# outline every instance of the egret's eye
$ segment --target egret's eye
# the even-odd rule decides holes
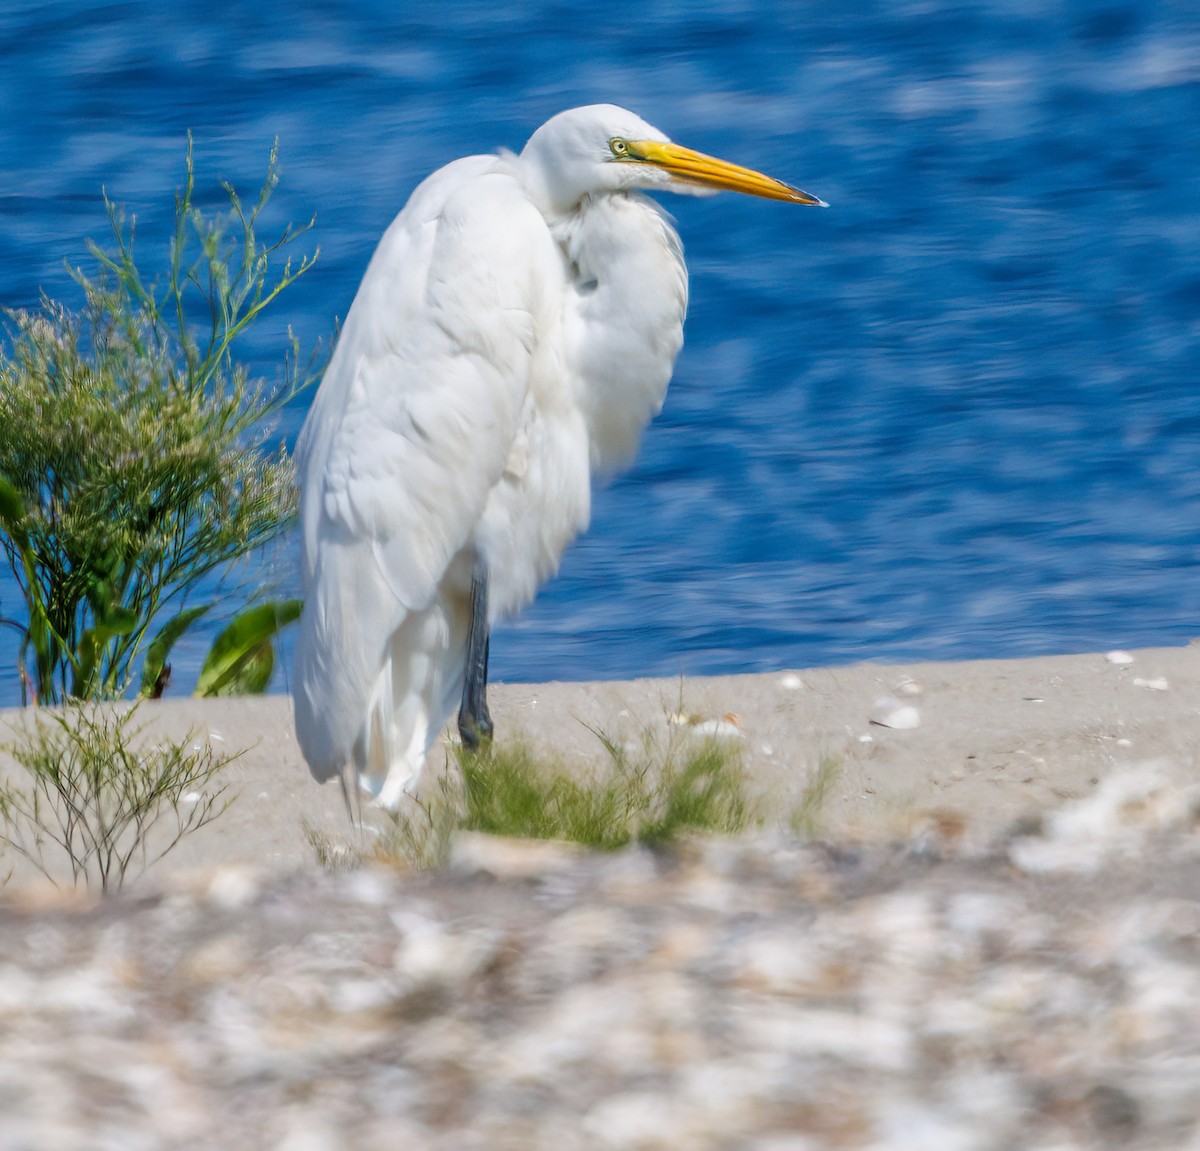
[[[610,149],[614,157],[619,158],[625,158],[629,156],[630,151],[628,142],[622,138],[617,137],[610,139],[609,144]]]

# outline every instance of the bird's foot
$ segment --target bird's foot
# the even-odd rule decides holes
[[[494,729],[492,720],[485,707],[477,714],[460,713],[458,727],[463,746],[472,751],[478,751],[481,747],[492,742]]]

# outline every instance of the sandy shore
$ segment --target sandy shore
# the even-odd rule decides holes
[[[755,784],[785,807],[798,797],[824,755],[841,765],[822,816],[821,835],[837,841],[879,842],[905,836],[930,819],[977,847],[1022,820],[1089,793],[1113,769],[1164,760],[1183,778],[1196,779],[1200,737],[1200,646],[1133,651],[1124,662],[1107,653],[1016,660],[855,666],[741,676],[587,683],[495,684],[490,697],[499,739],[520,735],[572,764],[602,763],[605,754],[594,731],[619,740],[687,738],[711,729],[738,743]],[[243,752],[224,777],[236,801],[219,820],[191,836],[155,868],[156,875],[235,862],[280,873],[313,862],[306,826],[344,836],[349,826],[337,785],[318,786],[308,774],[294,739],[289,697],[220,700],[171,699],[145,708],[155,724],[177,739],[190,731],[222,753]],[[0,711],[0,743],[7,744],[31,712]],[[28,873],[18,864],[12,885]]]
[[[854,667],[699,680],[496,686],[492,711],[502,740],[519,734],[581,768],[605,756],[591,727],[616,740],[690,739],[710,728],[740,745],[753,782],[787,811],[823,758],[838,770],[813,841],[781,829],[689,841],[673,852],[584,853],[568,846],[459,835],[444,868],[416,873],[388,866],[321,870],[304,825],[349,836],[339,789],[312,782],[294,744],[288,699],[164,702],[152,710],[165,731],[245,754],[228,771],[233,807],[114,899],[79,897],[16,874],[0,898],[0,1148],[194,1148],[200,1151],[675,1151],[986,1151],[1014,1147],[1061,1151],[1200,1151],[1200,772],[1200,647],[1003,662]],[[29,715],[3,713],[1,741]]]

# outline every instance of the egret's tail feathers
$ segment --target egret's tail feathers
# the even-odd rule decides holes
[[[459,702],[465,666],[466,624],[462,614],[440,597],[438,601],[423,612],[410,614],[391,637],[388,654],[373,687],[366,722],[353,753],[361,787],[372,795],[379,806],[396,811],[407,794],[416,795],[426,757]]]
[[[323,782],[348,772],[356,797],[365,791],[380,805],[395,811],[406,793],[416,792],[427,753],[458,704],[462,691],[470,613],[470,589],[474,558],[465,550],[447,574],[428,606],[412,611],[372,583],[371,558],[327,548],[318,579],[307,600],[296,647],[295,718],[298,741],[314,776]],[[373,604],[374,610],[356,609],[354,604]]]

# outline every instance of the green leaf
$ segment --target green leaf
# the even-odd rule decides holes
[[[23,669],[27,651],[32,647],[37,670],[37,692],[53,694],[52,679],[57,652],[62,650],[73,665],[77,667],[66,643],[50,623],[42,586],[38,579],[37,562],[25,525],[26,511],[20,492],[7,480],[0,475],[0,529],[7,533],[20,556],[25,578],[21,590],[26,602],[29,620],[20,652],[20,662]]]
[[[250,650],[238,664],[236,675],[222,685],[217,694],[228,696],[239,695],[261,694],[266,691],[274,668],[274,651],[271,641],[265,639],[261,644]]]
[[[152,694],[175,642],[184,634],[194,621],[210,610],[212,604],[206,604],[201,606],[185,609],[174,616],[161,628],[149,646],[144,660],[139,694],[144,697]]]
[[[109,607],[103,618],[84,631],[80,638],[74,672],[73,695],[79,698],[91,698],[95,674],[105,648],[113,638],[132,633],[138,624],[138,615],[130,609],[116,605]]]
[[[30,631],[31,637],[45,620],[45,611],[37,578],[36,561],[25,525],[26,511],[20,493],[9,481],[0,475],[0,528],[9,536],[21,558],[26,583],[22,590],[25,596],[30,616]]]
[[[208,697],[224,695],[255,694],[265,690],[273,667],[272,640],[282,628],[299,617],[303,601],[292,599],[257,605],[238,615],[216,638],[198,678],[195,695]]]
[[[24,526],[26,512],[23,501],[17,489],[1,475],[0,478],[0,527],[8,534],[23,556],[28,549],[28,534]]]

